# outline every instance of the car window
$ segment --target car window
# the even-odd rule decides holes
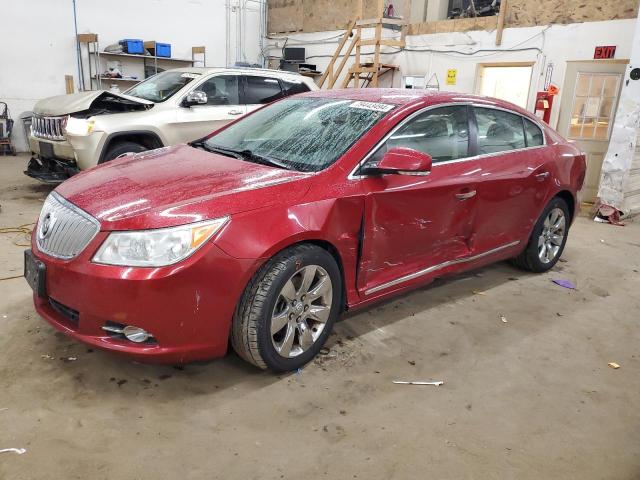
[[[238,75],[218,75],[207,80],[199,86],[197,87],[196,91],[203,91],[207,96],[207,105],[236,105],[240,104],[239,98],[238,81]]]
[[[244,95],[244,103],[249,105],[256,104],[264,104],[269,103],[283,96],[282,93],[279,82],[276,78],[253,76],[246,76],[246,81]]]
[[[527,147],[531,147],[540,146],[544,144],[544,137],[541,129],[530,120],[524,119],[526,140]]]
[[[172,96],[190,82],[200,77],[199,73],[172,71],[166,71],[155,75],[127,90],[124,93],[128,95],[158,103],[165,101]]]
[[[357,141],[382,118],[396,107],[390,104],[367,102],[330,98],[292,97],[276,102],[245,117],[207,139],[204,147],[211,149],[219,148],[241,152],[249,151],[254,155],[265,157],[276,161],[287,168],[300,171],[313,172],[322,170],[335,162]]]
[[[284,95],[287,96],[296,94],[310,91],[309,87],[305,83],[301,81],[281,80],[284,91]]]
[[[380,161],[386,152],[392,148],[399,147],[410,148],[431,155],[434,163],[468,157],[469,147],[468,122],[468,110],[466,106],[460,106],[442,107],[429,110],[408,121],[392,134],[385,143],[366,163],[376,163]]]
[[[521,116],[503,111],[489,108],[474,108],[478,129],[478,151],[479,155],[490,154],[517,149],[526,148],[523,124]]]

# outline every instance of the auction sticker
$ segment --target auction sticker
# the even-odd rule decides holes
[[[375,111],[382,112],[388,112],[396,106],[394,105],[387,104],[381,103],[371,102],[359,101],[354,101],[350,106],[351,108],[355,108]]]

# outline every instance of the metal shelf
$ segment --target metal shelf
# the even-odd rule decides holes
[[[170,61],[194,64],[194,59],[183,59],[177,58],[161,57],[149,55],[120,53],[108,52],[103,51],[99,52],[99,56],[104,56],[123,57],[135,59],[146,59],[162,61]],[[94,52],[90,52],[90,54],[97,54]]]

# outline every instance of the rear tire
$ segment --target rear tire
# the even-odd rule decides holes
[[[248,284],[236,309],[232,323],[231,342],[234,349],[241,358],[262,369],[270,369],[277,372],[294,370],[303,366],[316,356],[326,341],[341,310],[342,286],[340,271],[333,256],[322,248],[308,244],[301,244],[282,251],[263,265]]]
[[[537,273],[545,272],[553,268],[562,255],[568,236],[570,221],[570,213],[566,201],[559,197],[555,197],[549,203],[540,216],[534,227],[526,248],[519,256],[513,259],[513,263],[519,268]]]
[[[101,163],[107,162],[127,153],[137,153],[149,150],[145,147],[137,143],[128,141],[127,141],[117,143],[111,147],[110,147]]]

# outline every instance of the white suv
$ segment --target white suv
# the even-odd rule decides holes
[[[92,91],[46,98],[35,104],[29,144],[33,155],[24,174],[47,183],[58,183],[80,171],[125,154],[196,140],[264,104],[285,96],[318,89],[312,79],[293,73],[273,70],[238,68],[182,68],[162,72],[136,85],[122,94],[109,91]]]

